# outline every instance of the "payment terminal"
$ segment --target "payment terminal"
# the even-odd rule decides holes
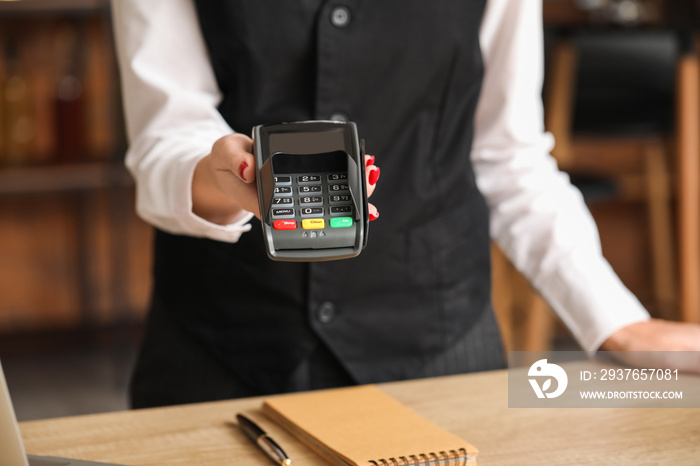
[[[364,148],[359,139],[356,125],[351,122],[319,121],[298,122],[255,126],[253,130],[257,185],[263,233],[268,255],[272,260],[287,261],[322,261],[348,258],[358,256],[366,244],[368,231],[368,214],[364,164]]]

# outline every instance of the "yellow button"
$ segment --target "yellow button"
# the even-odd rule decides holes
[[[303,219],[302,222],[302,228],[305,229],[323,229],[325,226],[325,220],[323,219]]]

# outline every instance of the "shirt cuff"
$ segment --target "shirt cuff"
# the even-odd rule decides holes
[[[584,251],[575,251],[553,271],[544,290],[543,295],[548,301],[585,351],[595,352],[605,340],[618,330],[633,323],[649,320],[650,316],[638,299],[627,289],[605,259],[598,255],[593,258]]]
[[[220,225],[204,219],[193,213],[192,208],[192,180],[197,163],[207,154],[196,155],[191,152],[178,157],[174,157],[170,164],[159,164],[160,171],[152,166],[150,170],[133,170],[134,175],[137,179],[137,212],[146,221],[154,226],[170,233],[199,237],[203,237],[230,243],[238,241],[241,235],[252,228],[248,222],[255,216],[250,212],[244,211],[231,223],[227,225]],[[169,187],[164,194],[152,187],[160,185]]]

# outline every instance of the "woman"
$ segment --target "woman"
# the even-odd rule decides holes
[[[636,331],[658,336],[658,325],[621,283],[602,257],[596,230],[581,198],[549,156],[552,138],[543,132],[540,93],[542,75],[541,4],[537,0],[344,1],[164,0],[145,2],[126,0],[113,3],[130,142],[127,164],[137,181],[137,212],[157,228],[154,292],[148,330],[132,384],[132,404],[141,407],[502,368],[504,359],[490,300],[489,233],[553,306],[586,350],[629,344]],[[381,165],[382,179],[371,200],[383,213],[372,225],[367,249],[356,259],[312,264],[272,262],[266,256],[259,225],[250,132],[253,125],[312,119],[347,119],[355,121],[375,160],[368,159],[367,178],[376,183]]]

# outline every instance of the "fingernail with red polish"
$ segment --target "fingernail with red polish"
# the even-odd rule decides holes
[[[240,178],[244,181],[247,181],[244,175],[244,172],[247,167],[248,169],[248,165],[247,162],[242,162],[240,165],[239,170],[239,174]]]
[[[370,166],[374,164],[375,160],[375,157],[370,155],[366,162],[366,166]]]
[[[369,184],[371,185],[375,185],[380,175],[380,170],[378,167],[376,168],[370,172],[368,179]]]
[[[379,216],[379,214],[377,213],[370,213],[369,216],[369,221],[373,221],[377,219]]]

